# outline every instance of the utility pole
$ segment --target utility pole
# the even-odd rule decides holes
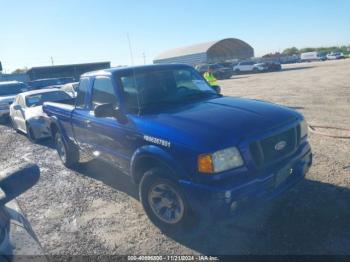
[[[134,61],[132,48],[130,39],[129,34],[128,32],[127,34],[127,38],[129,46],[130,56],[131,61],[131,65],[134,65]]]
[[[53,67],[54,65],[54,61],[52,56],[50,57],[51,59],[51,63]]]
[[[142,58],[143,56],[144,65],[146,65],[146,56],[144,52],[143,51]]]

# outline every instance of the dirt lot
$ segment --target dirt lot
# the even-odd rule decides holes
[[[111,167],[96,161],[78,170],[69,170],[63,167],[49,141],[45,141],[40,144],[33,145],[22,135],[18,134],[8,126],[2,125],[0,129],[0,164],[6,167],[27,161],[36,163],[40,166],[42,173],[40,181],[36,186],[19,198],[19,204],[27,215],[47,254],[217,254],[350,254],[350,140],[328,138],[310,133],[310,140],[315,155],[314,164],[305,181],[289,192],[284,197],[269,205],[253,211],[232,221],[214,225],[196,236],[186,237],[175,235],[164,235],[150,223],[137,200],[137,190],[130,180]],[[240,96],[271,101],[292,107],[304,114],[310,123],[350,128],[350,59],[341,61],[301,64],[286,66],[283,72],[236,76],[229,80],[220,82],[224,95]]]

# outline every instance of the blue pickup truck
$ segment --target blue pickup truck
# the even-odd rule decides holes
[[[223,218],[235,213],[240,207],[261,199],[268,200],[277,196],[303,179],[312,163],[312,155],[310,146],[307,140],[307,125],[302,115],[288,108],[267,102],[223,96],[207,83],[199,73],[190,66],[169,64],[133,67],[115,68],[88,73],[81,76],[75,106],[49,102],[44,104],[44,111],[51,117],[51,131],[61,160],[68,168],[85,159],[99,158],[114,164],[131,177],[139,186],[140,201],[151,221],[162,229],[175,229],[184,228],[205,218]]]

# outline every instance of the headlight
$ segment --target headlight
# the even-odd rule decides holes
[[[203,154],[198,157],[198,171],[202,173],[217,173],[242,166],[244,164],[243,160],[239,151],[235,146],[230,148],[218,151],[212,154]]]
[[[300,124],[300,137],[303,138],[307,136],[308,132],[308,125],[305,119],[301,121]]]

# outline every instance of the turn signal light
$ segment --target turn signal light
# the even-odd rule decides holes
[[[202,173],[212,173],[214,172],[213,161],[211,155],[200,155],[198,158],[198,171]]]

